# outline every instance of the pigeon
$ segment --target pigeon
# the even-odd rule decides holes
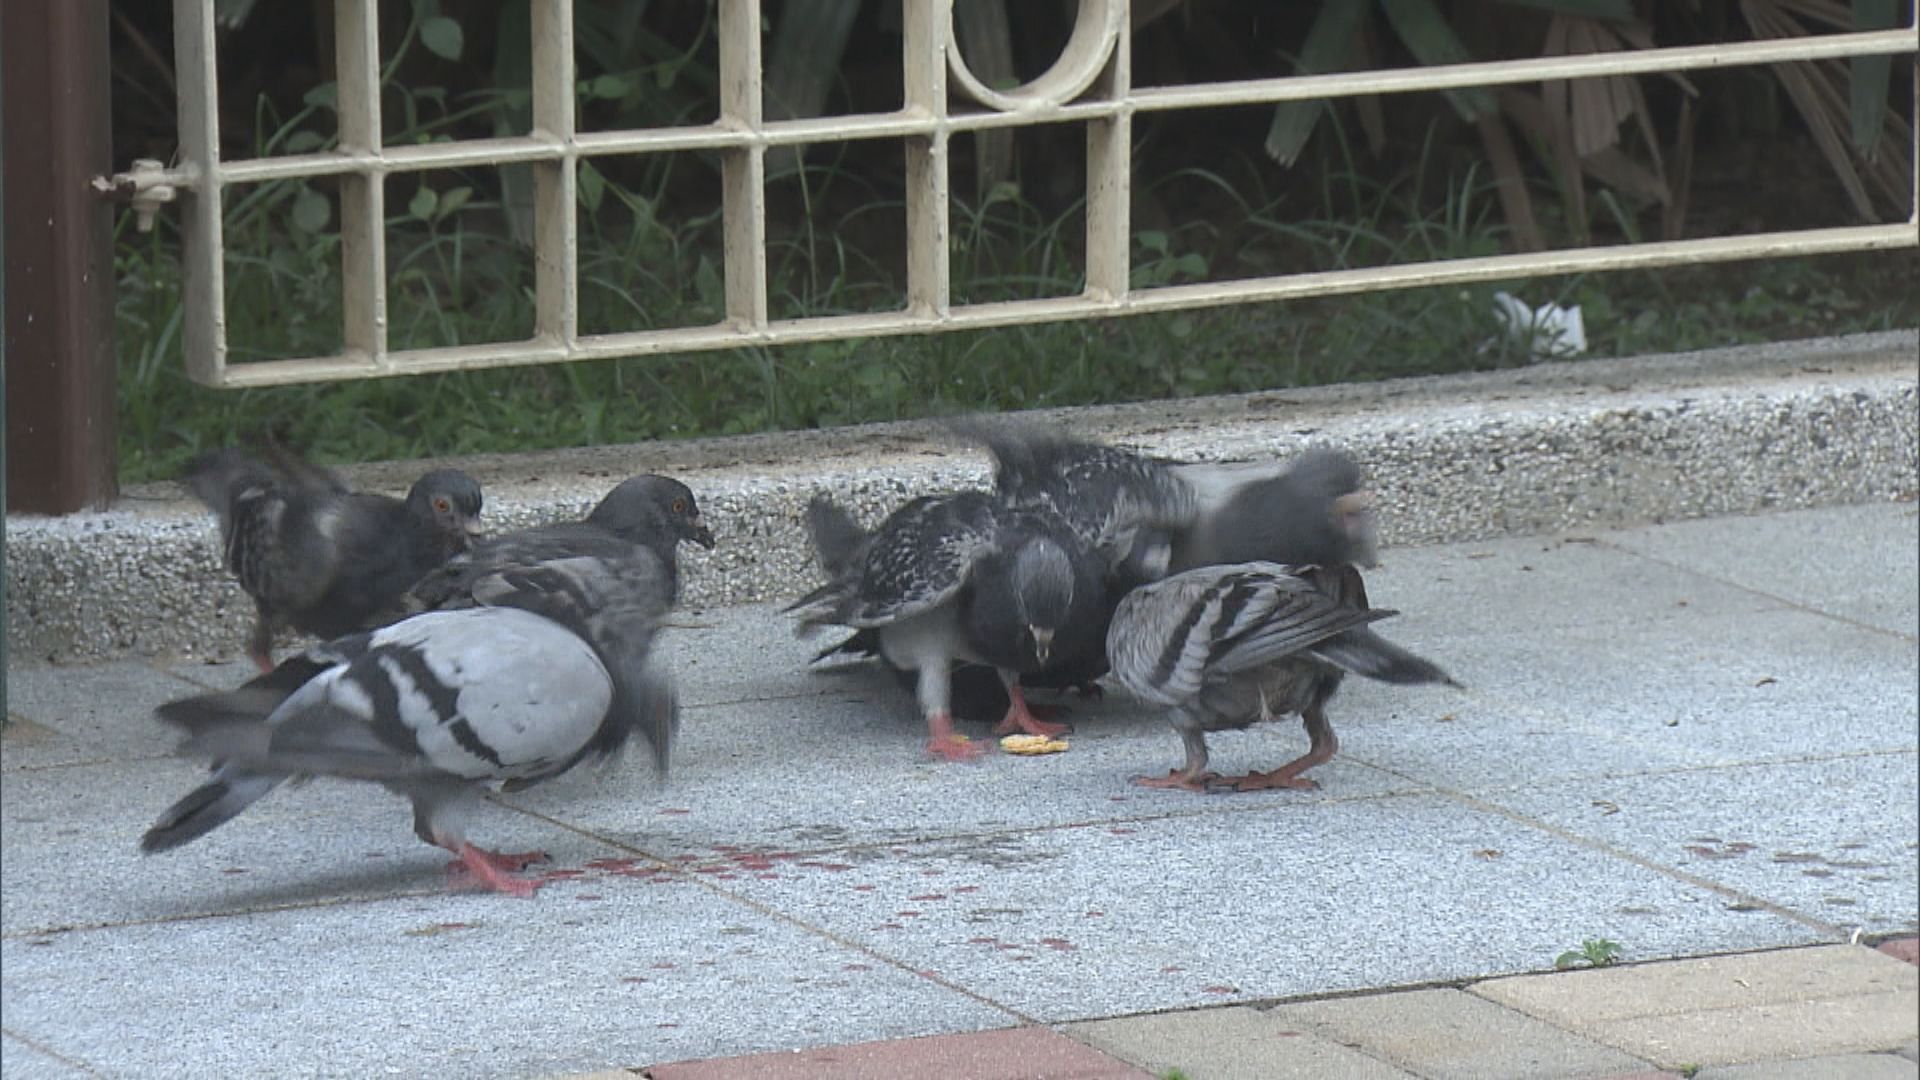
[[[142,838],[141,850],[154,854],[184,845],[232,819],[285,781],[321,776],[377,783],[412,801],[416,836],[457,855],[449,870],[456,884],[474,884],[516,896],[532,896],[539,883],[513,875],[547,856],[537,851],[510,855],[480,848],[467,839],[459,820],[487,784],[515,791],[563,774],[584,761],[615,756],[636,731],[652,746],[655,767],[664,775],[678,723],[672,684],[648,662],[666,581],[652,556],[637,552],[621,559],[580,556],[507,567],[470,583],[475,607],[425,613],[311,648],[240,690],[186,698],[160,707],[159,718],[186,733],[179,753],[215,762],[213,777],[168,808]]]
[[[1269,463],[1246,466],[1174,466],[1174,472],[1195,491],[1200,508],[1191,526],[1172,535],[1171,568],[1176,571],[1201,566],[1263,561],[1291,565],[1337,566],[1345,563],[1368,569],[1378,564],[1378,540],[1371,493],[1364,488],[1360,466],[1345,452],[1316,447],[1285,463],[1277,474]]]
[[[380,625],[380,616],[421,576],[468,546],[477,528],[483,499],[479,484],[461,470],[432,470],[416,481],[405,500],[352,491],[333,474],[283,451],[272,451],[263,459],[229,448],[198,455],[190,464],[185,482],[220,520],[225,562],[258,609],[246,650],[263,673],[273,670],[272,640],[283,625],[327,640]]]
[[[952,729],[949,678],[956,660],[993,667],[1007,691],[1010,705],[995,733],[1051,734],[1059,730],[1032,715],[1018,684],[1020,674],[1044,667],[1055,650],[1077,650],[1097,614],[1101,591],[1097,559],[1081,546],[1075,532],[1052,513],[1010,508],[983,491],[919,497],[896,509],[869,535],[825,495],[816,496],[807,509],[808,529],[829,581],[785,609],[799,616],[801,634],[827,624],[874,631],[876,648],[893,668],[915,672],[917,695],[929,732],[928,751],[946,760],[964,760],[979,751]]]
[[[1136,779],[1142,786],[1205,790],[1313,789],[1318,783],[1300,774],[1330,759],[1339,748],[1324,709],[1348,671],[1388,683],[1460,685],[1439,667],[1381,638],[1369,625],[1398,613],[1369,607],[1359,571],[1350,564],[1327,569],[1254,562],[1192,569],[1130,592],[1119,604],[1106,640],[1112,674],[1140,700],[1166,708],[1185,745],[1186,763],[1162,777]],[[1223,777],[1209,771],[1205,732],[1240,729],[1293,712],[1302,716],[1311,741],[1308,753],[1270,772]]]
[[[717,540],[703,521],[694,494],[682,482],[662,475],[644,474],[627,479],[611,490],[582,521],[536,526],[488,538],[423,577],[407,595],[407,610],[414,612],[471,606],[471,584],[502,567],[577,556],[621,558],[638,548],[652,555],[666,583],[662,597],[667,608],[678,600],[678,545],[685,539],[712,550]]]
[[[424,612],[465,609],[480,606],[474,590],[496,575],[566,559],[589,558],[621,563],[634,559],[649,564],[644,572],[658,575],[662,586],[645,593],[651,618],[664,619],[677,599],[677,546],[684,538],[711,548],[715,542],[690,491],[678,481],[664,476],[642,475],[618,484],[584,519],[517,530],[484,539],[426,575],[373,622],[383,626]],[[250,715],[266,715],[327,667],[297,654],[234,691],[235,706]],[[210,697],[196,698],[197,708],[209,708]]]
[[[1193,484],[1179,475],[1173,463],[1117,447],[1065,437],[1024,424],[975,418],[948,422],[953,433],[981,444],[995,460],[994,493],[1009,506],[1050,510],[1069,524],[1084,545],[1098,553],[1111,574],[1149,581],[1165,575],[1170,534],[1193,527],[1201,508]]]

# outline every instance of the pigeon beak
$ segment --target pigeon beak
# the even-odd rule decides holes
[[[709,528],[696,518],[691,521],[692,527],[689,537],[704,548],[710,550],[714,549],[716,545],[716,539]]]
[[[462,524],[463,532],[470,537],[480,537],[484,531],[484,526],[478,517],[467,517]]]
[[[1349,561],[1368,570],[1378,566],[1373,511],[1375,497],[1371,491],[1357,491],[1338,496],[1333,503],[1333,522],[1338,532],[1352,544]]]
[[[1041,665],[1045,665],[1049,658],[1054,630],[1029,626],[1029,630],[1033,638],[1035,649],[1036,659]]]

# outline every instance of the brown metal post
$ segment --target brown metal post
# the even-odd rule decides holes
[[[0,150],[7,167],[4,214],[5,497],[8,512],[61,513],[106,505],[116,494],[116,370],[112,333],[113,314],[112,207],[90,189],[91,177],[111,173],[109,20],[108,0],[7,0],[0,4]]]

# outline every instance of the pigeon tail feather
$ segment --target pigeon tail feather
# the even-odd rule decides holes
[[[150,854],[170,850],[195,840],[235,817],[274,789],[285,778],[278,776],[244,773],[229,773],[223,770],[221,775],[190,792],[167,809],[142,837],[140,850]]]
[[[1345,670],[1377,681],[1402,685],[1440,683],[1457,687],[1461,685],[1437,665],[1392,643],[1365,627],[1358,627],[1315,644],[1308,650],[1316,656]]]

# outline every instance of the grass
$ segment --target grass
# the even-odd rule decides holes
[[[1920,282],[1910,255],[1864,255],[1451,287],[995,330],[240,391],[203,389],[182,374],[180,247],[168,224],[142,235],[123,219],[116,246],[122,481],[172,477],[190,455],[206,447],[271,437],[328,462],[526,450],[893,420],[977,410],[1007,410],[1223,393],[1515,365],[1525,359],[1487,344],[1493,291],[1583,306],[1592,356],[1628,354],[1920,325]],[[1313,208],[1192,168],[1144,182],[1147,196],[1207,210],[1133,235],[1134,282],[1145,285],[1492,254],[1503,247],[1498,205],[1486,181],[1471,170],[1436,183],[1425,158],[1406,176],[1382,183],[1353,168],[1328,170]],[[389,180],[389,335],[394,348],[522,339],[532,331],[532,265],[508,169]],[[723,306],[718,208],[687,210],[686,190],[711,187],[710,164],[685,155],[657,155],[581,182],[581,326],[589,332],[714,322]],[[331,353],[340,346],[341,274],[332,193],[307,184],[275,183],[249,189],[227,205],[228,335],[234,361]],[[769,297],[780,314],[809,315],[885,309],[901,302],[901,192],[837,157],[810,165],[770,189]],[[953,294],[970,302],[1079,292],[1081,206],[1050,214],[1007,183],[953,209]],[[286,143],[308,117],[262,123]]]

